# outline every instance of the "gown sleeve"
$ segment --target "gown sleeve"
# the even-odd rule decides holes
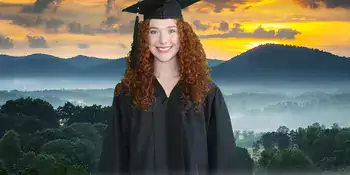
[[[108,124],[103,137],[102,149],[100,159],[99,165],[98,169],[99,175],[112,175],[116,174],[120,175],[125,173],[127,169],[128,155],[128,147],[127,143],[125,127],[123,128],[125,124],[120,114],[122,113],[120,105],[120,96],[114,96],[112,106],[112,114],[109,119]]]
[[[209,170],[211,175],[222,175],[235,174],[234,168],[235,164],[235,149],[236,145],[229,114],[223,95],[221,91],[218,87],[215,87],[211,97],[210,113],[208,123],[207,137],[208,141],[208,150]]]

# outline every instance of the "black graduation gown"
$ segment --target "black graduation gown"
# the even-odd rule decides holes
[[[104,138],[99,167],[99,174],[133,174],[137,175],[152,174],[174,174],[178,175],[195,174],[234,174],[235,146],[235,142],[228,110],[221,91],[213,82],[212,89],[208,95],[199,114],[195,113],[193,103],[186,107],[185,113],[181,112],[185,108],[182,104],[180,99],[182,90],[178,82],[168,98],[159,82],[154,77],[156,101],[151,110],[144,111],[131,107],[131,97],[126,95],[115,96],[113,100],[113,115],[108,124]]]

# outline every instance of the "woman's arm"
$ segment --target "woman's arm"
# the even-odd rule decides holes
[[[235,154],[235,148],[236,146],[229,114],[223,95],[220,89],[216,85],[213,93],[211,98],[210,98],[212,102],[210,108],[210,113],[207,134],[208,143],[209,167],[211,174],[219,175],[223,175],[234,174]]]

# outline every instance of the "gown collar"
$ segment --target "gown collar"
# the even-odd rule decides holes
[[[162,99],[164,98],[169,99],[171,97],[176,97],[176,98],[180,96],[181,94],[180,81],[181,81],[180,79],[174,87],[169,96],[168,98],[165,92],[165,91],[162,86],[158,80],[154,75],[153,77],[154,93],[156,98],[162,98]]]
[[[185,150],[187,150],[186,140],[183,129],[183,115],[184,107],[182,103],[181,98],[182,91],[180,85],[180,79],[173,89],[168,99],[164,90],[159,82],[155,76],[153,76],[154,80],[155,93],[156,99],[167,100],[166,106],[161,105],[156,102],[157,105],[153,106],[154,107],[153,116],[159,109],[164,107],[167,109],[165,123],[166,127],[167,143],[168,160],[167,160],[169,171],[174,172],[181,174],[184,174],[184,171],[186,171],[188,162],[187,163],[185,157],[186,153]]]

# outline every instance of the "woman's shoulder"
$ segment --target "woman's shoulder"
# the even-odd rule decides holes
[[[115,85],[114,92],[114,98],[119,100],[120,99],[122,101],[126,101],[126,99],[128,99],[130,95],[129,96],[128,90],[122,83],[118,83]]]
[[[211,80],[208,85],[209,89],[209,94],[207,95],[211,95],[216,92],[219,88],[216,83]]]
[[[113,105],[125,107],[126,106],[130,106],[131,101],[132,101],[130,97],[127,92],[127,88],[121,83],[119,83],[115,85],[113,99]]]
[[[124,84],[120,82],[116,84],[114,90],[114,94],[115,98],[117,96],[124,97],[128,95],[129,94],[128,92],[128,88],[125,87],[125,85],[122,85]]]
[[[215,82],[211,81],[208,86],[209,86],[209,92],[207,96],[207,100],[211,101],[218,97],[221,98],[223,94],[222,93],[221,89],[220,88]]]
[[[217,88],[217,84],[212,80],[211,79],[208,85],[208,86],[210,90],[211,91],[216,89]]]
[[[122,94],[124,93],[122,92],[124,88],[123,89],[123,84],[120,82],[116,84],[114,88],[114,97],[117,97],[121,95]]]

